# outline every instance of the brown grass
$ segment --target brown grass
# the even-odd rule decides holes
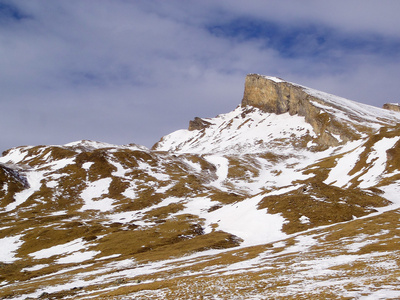
[[[258,208],[268,208],[268,213],[280,213],[289,221],[284,226],[285,232],[311,237],[316,243],[303,250],[286,251],[300,242],[296,235],[291,236],[278,247],[272,244],[239,249],[240,239],[215,227],[211,233],[204,234],[204,221],[197,216],[179,213],[184,209],[184,204],[179,202],[149,210],[137,219],[114,222],[104,213],[97,211],[79,211],[82,205],[80,195],[89,182],[104,178],[112,178],[109,192],[101,197],[114,198],[117,204],[115,212],[139,211],[160,203],[169,197],[194,198],[200,196],[208,197],[216,203],[208,211],[217,210],[224,205],[241,201],[247,197],[230,186],[231,190],[226,192],[207,185],[215,176],[215,167],[200,156],[186,154],[181,156],[201,166],[201,171],[191,172],[191,168],[178,157],[167,153],[125,150],[111,151],[104,149],[93,150],[34,147],[28,150],[32,156],[26,160],[31,165],[42,164],[47,155],[49,160],[76,156],[75,164],[68,165],[58,172],[63,174],[56,189],[46,187],[46,177],[39,191],[35,192],[20,208],[17,214],[0,213],[1,223],[0,238],[21,233],[24,243],[16,253],[18,261],[0,264],[0,281],[8,281],[7,285],[0,287],[0,299],[36,291],[44,287],[70,282],[80,273],[97,271],[83,280],[93,279],[107,273],[111,279],[82,288],[77,287],[51,294],[42,295],[43,299],[84,298],[83,294],[90,290],[99,299],[126,299],[142,291],[147,299],[160,299],[160,294],[151,295],[151,291],[162,292],[165,299],[211,299],[214,295],[224,299],[245,299],[257,295],[277,299],[346,299],[340,291],[361,289],[365,283],[376,288],[395,283],[400,274],[398,270],[382,270],[377,267],[385,259],[399,263],[399,213],[391,212],[369,218],[352,220],[353,216],[365,216],[378,207],[388,204],[377,187],[364,191],[355,188],[343,189],[326,185],[323,181],[339,156],[323,160],[305,170],[307,174],[316,174],[314,178],[297,182],[303,186],[295,191],[281,195],[264,197]],[[88,250],[102,251],[94,259],[114,254],[121,255],[116,258],[104,260],[91,260],[76,264],[58,265],[55,261],[64,255],[35,260],[29,253],[70,242],[80,238],[87,242]],[[328,258],[340,255],[363,255],[378,254],[382,256],[371,256],[371,262],[361,259],[333,266],[330,270],[339,272],[316,278],[305,275],[295,267],[301,265],[304,271],[311,266],[302,263],[324,257]],[[104,267],[112,261],[131,260],[134,264],[121,269],[126,271],[157,261],[165,261],[172,258],[179,258],[183,260],[168,263],[172,267],[137,277],[119,277],[116,270]],[[229,179],[247,180],[259,175],[257,160],[250,156],[230,157]],[[0,179],[9,183],[8,190],[0,190],[3,207],[12,201],[12,194],[23,189],[0,169]],[[295,286],[307,285],[310,281],[321,283],[321,288],[307,292],[301,290],[280,296]],[[398,145],[389,152],[388,169],[398,170]],[[169,176],[169,180],[159,180],[149,172],[138,168],[140,162],[146,162],[153,172],[161,172]],[[111,175],[116,169],[113,159],[131,170],[122,178]],[[218,248],[225,251],[212,256],[188,257],[193,253]],[[351,252],[346,248],[364,236],[370,242]],[[130,200],[122,194],[131,185],[135,185],[136,198]],[[286,158],[266,152],[262,157],[273,163]],[[242,261],[246,267],[237,273],[224,272],[226,266],[241,266]],[[383,131],[369,141],[371,148],[375,140],[395,134]],[[21,271],[25,268],[43,263],[49,266],[35,271]],[[84,162],[94,162],[88,173],[81,167]],[[345,276],[355,279],[353,284],[340,282]],[[303,215],[310,219],[310,224],[302,224],[299,219]],[[171,185],[164,193],[157,192],[157,187]],[[323,285],[332,279],[339,282],[337,286]],[[363,169],[363,157],[357,165],[358,170]],[[48,215],[61,210],[66,212],[61,215]],[[389,183],[399,178],[395,176],[386,179]],[[328,228],[313,228],[321,225],[333,225]],[[66,270],[63,274],[53,274],[60,270]],[[298,276],[299,271],[304,277]]]
[[[307,185],[295,191],[280,195],[265,197],[259,204],[259,209],[268,208],[268,213],[280,213],[289,222],[283,225],[283,230],[288,233],[294,233],[318,226],[327,225],[350,220],[354,217],[358,217],[366,215],[374,211],[373,207],[380,207],[390,204],[387,200],[378,195],[372,194],[356,189],[344,189],[311,180]],[[309,217],[310,223],[302,224],[299,219],[302,216]]]

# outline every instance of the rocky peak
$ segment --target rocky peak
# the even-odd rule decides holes
[[[296,114],[293,110],[293,96],[290,95],[294,93],[291,89],[293,86],[279,78],[273,77],[268,77],[255,74],[249,74],[245,80],[245,84],[244,95],[242,101],[242,105],[250,105],[261,109],[267,112],[279,114],[285,113],[291,111],[291,114]],[[300,100],[301,97],[297,97],[296,100]]]
[[[306,122],[310,124],[318,137],[316,142],[320,145],[322,149],[332,146],[343,144],[349,141],[358,139],[366,134],[374,132],[383,125],[390,123],[390,118],[381,109],[355,102],[288,82],[276,77],[271,77],[254,74],[248,74],[245,80],[245,84],[244,95],[242,101],[243,106],[251,106],[256,107],[268,113],[298,115],[304,117]]]
[[[333,126],[332,120],[328,115],[321,113],[321,109],[312,104],[310,100],[316,100],[300,86],[295,85],[275,77],[268,77],[255,74],[251,74],[246,77],[244,94],[242,102],[242,105],[248,105],[257,107],[266,112],[278,114],[288,113],[294,115],[304,116],[306,121],[312,125],[314,130],[318,136],[318,142],[323,148],[331,146],[338,146],[339,140],[333,136],[340,135],[341,139],[347,141],[358,137],[348,132],[342,132],[338,126]]]

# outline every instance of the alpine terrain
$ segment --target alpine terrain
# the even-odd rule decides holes
[[[22,146],[5,151],[0,159],[0,299],[400,299],[400,105],[389,104],[383,109],[355,102],[272,77],[251,74],[246,77],[242,103],[233,111],[211,118],[196,118],[190,122],[188,130],[179,130],[164,137],[150,149],[134,144],[121,146],[85,140],[59,146]]]

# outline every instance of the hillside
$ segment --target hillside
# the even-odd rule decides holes
[[[349,299],[367,297],[374,299],[394,299],[400,297],[399,277],[400,159],[400,113],[355,102],[275,78],[252,74],[246,77],[243,101],[234,111],[211,118],[197,118],[190,122],[188,130],[179,130],[164,137],[150,149],[134,144],[121,146],[91,141],[80,141],[64,145],[18,147],[5,151],[0,159],[0,297],[7,299],[331,299]]]

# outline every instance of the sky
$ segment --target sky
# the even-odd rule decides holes
[[[251,0],[247,1],[237,0],[168,0],[67,0],[0,0],[0,132],[0,151],[23,145],[60,145],[83,139],[118,144],[134,143],[150,147],[163,136],[179,129],[187,129],[189,120],[195,117],[211,117],[231,111],[240,104],[243,95],[245,75],[251,73],[273,76],[360,102],[380,107],[386,102],[400,102],[400,17],[400,0],[336,0],[332,1],[308,0]]]

